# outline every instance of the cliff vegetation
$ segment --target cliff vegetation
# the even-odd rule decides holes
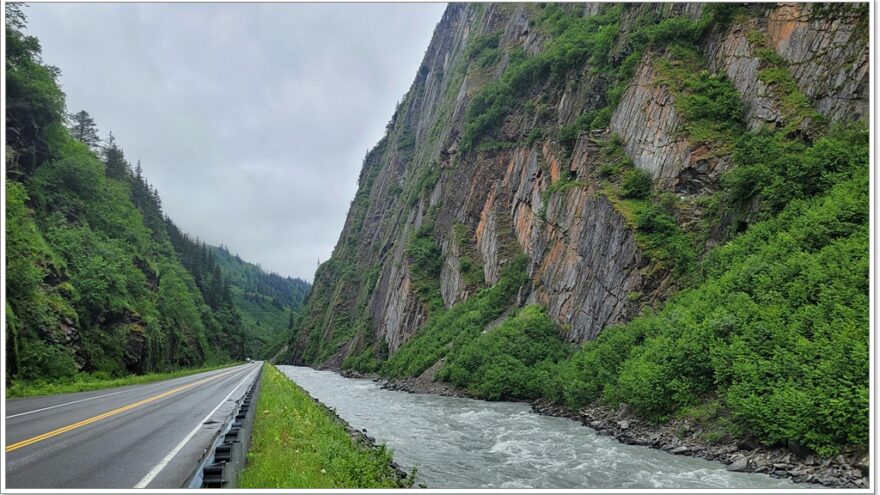
[[[488,399],[542,399],[575,408],[593,404],[624,405],[655,423],[688,416],[705,426],[712,441],[752,437],[769,446],[797,445],[827,456],[843,450],[868,446],[868,58],[866,5],[752,4],[499,4],[449,5],[411,87],[390,121],[385,137],[366,155],[357,193],[332,258],[319,268],[312,293],[289,340],[288,362],[443,381]]]

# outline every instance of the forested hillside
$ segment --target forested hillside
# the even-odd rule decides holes
[[[224,274],[212,250],[181,232],[163,213],[158,192],[147,182],[140,161],[133,167],[111,135],[101,143],[96,122],[84,111],[68,115],[58,82],[59,70],[42,62],[39,41],[25,33],[26,20],[17,4],[6,4],[6,114],[6,309],[7,381],[66,380],[83,373],[111,376],[175,369],[242,359],[264,342],[250,333],[247,320],[237,308],[230,274]],[[283,301],[293,310],[307,288],[297,286],[296,293]]]
[[[868,341],[868,4],[588,4],[449,4],[411,88],[395,112],[383,138],[365,157],[357,192],[332,257],[319,268],[303,316],[292,335],[289,362],[446,382],[484,398],[542,399],[577,409],[593,405],[622,406],[655,423],[683,417],[704,428],[706,442],[753,437],[766,446],[791,446],[825,455],[866,448],[869,434]]]
[[[231,254],[227,246],[222,245],[218,247],[207,246],[230,285],[234,302],[239,309],[248,330],[248,355],[254,358],[267,359],[273,357],[281,348],[287,339],[310,288],[310,284],[298,278],[283,277],[275,273],[267,273],[260,266],[244,261],[237,255]]]

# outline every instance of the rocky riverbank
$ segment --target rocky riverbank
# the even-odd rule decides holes
[[[850,451],[828,459],[821,458],[796,444],[788,448],[766,448],[751,440],[737,440],[715,444],[708,444],[700,438],[701,431],[700,427],[685,419],[672,420],[662,425],[652,425],[638,418],[625,406],[615,410],[607,407],[595,406],[573,411],[567,408],[536,400],[531,406],[534,411],[541,414],[570,418],[592,428],[602,435],[609,435],[623,443],[660,449],[675,455],[686,455],[724,463],[730,471],[764,473],[777,478],[790,478],[797,483],[816,483],[835,488],[869,488],[869,460],[868,452]]]
[[[333,370],[348,378],[370,379],[380,384],[383,389],[403,391],[413,393],[421,393],[453,397],[474,398],[464,390],[460,389],[449,384],[434,380],[434,375],[439,368],[443,363],[443,359],[421,374],[421,376],[402,379],[389,379],[374,373],[367,374],[349,370]]]
[[[766,448],[751,440],[739,440],[709,444],[701,438],[702,429],[688,420],[676,419],[661,425],[652,425],[640,419],[626,406],[616,409],[600,406],[587,407],[576,411],[540,400],[531,403],[533,410],[539,414],[569,418],[595,430],[602,435],[608,435],[625,444],[645,446],[662,450],[674,455],[685,455],[723,463],[732,471],[763,473],[778,478],[790,478],[797,483],[814,483],[835,488],[869,488],[869,453],[862,451],[845,452],[830,459],[822,458],[797,445],[786,448]],[[386,389],[464,398],[475,398],[466,391],[444,383],[432,381],[425,373],[419,377],[403,379],[386,379],[376,375],[342,372],[345,377],[373,379]]]

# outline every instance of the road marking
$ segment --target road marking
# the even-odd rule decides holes
[[[97,399],[134,391],[142,391],[147,388],[157,385],[161,385],[163,383],[161,382],[154,384],[148,384],[142,387],[129,389],[101,395],[78,400],[56,405],[46,407],[21,413],[6,416],[5,419],[11,419],[17,417],[53,409],[60,407],[66,406]]]
[[[207,382],[236,371],[231,369],[230,371],[216,375],[155,395],[134,403],[118,408],[73,424],[65,426],[37,436],[6,446],[5,451],[8,453],[18,449],[64,433],[135,408],[155,401],[173,394]]]
[[[203,425],[232,395],[238,388],[250,378],[251,373],[248,373],[212,411],[206,415],[186,437],[182,439],[172,451],[168,454],[142,479],[133,488],[146,488],[149,483],[160,473],[175,456],[191,439],[196,433],[202,429]]]
[[[116,395],[130,391],[131,390],[126,390],[97,396],[61,404],[56,405],[34,410],[16,414],[4,417],[5,419],[9,419],[52,409],[65,406],[83,402],[105,397]]]

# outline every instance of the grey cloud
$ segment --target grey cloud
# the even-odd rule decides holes
[[[381,136],[395,106],[410,85],[445,4],[87,4],[33,4],[27,9],[29,32],[41,38],[44,60],[60,68],[70,111],[88,110],[104,133],[111,129],[131,161],[141,159],[148,180],[159,188],[165,211],[183,230],[212,244],[225,243],[244,258],[282,274],[312,279],[317,260],[329,258],[354,193],[363,155]]]

